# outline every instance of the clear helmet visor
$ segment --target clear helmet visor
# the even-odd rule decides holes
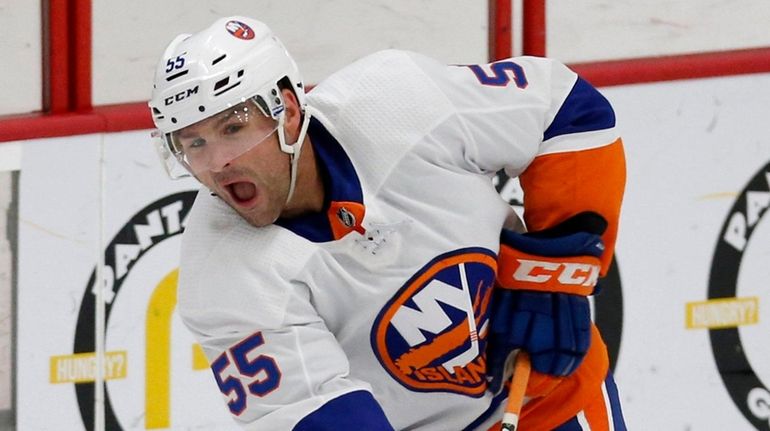
[[[184,169],[193,176],[208,171],[218,171],[232,161],[268,139],[279,128],[280,122],[266,114],[252,98],[244,102],[236,105],[198,122],[162,136],[159,151],[167,171],[172,178],[179,178],[185,175]]]

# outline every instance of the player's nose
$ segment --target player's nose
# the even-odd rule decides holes
[[[232,154],[231,154],[223,148],[219,148],[215,147],[211,152],[209,156],[208,165],[209,170],[213,172],[220,172],[224,170],[229,167],[233,159]]]

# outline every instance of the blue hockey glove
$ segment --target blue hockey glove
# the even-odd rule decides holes
[[[490,328],[487,338],[487,375],[491,379],[489,388],[494,393],[498,392],[504,379],[506,361],[514,350],[521,349],[529,353],[533,369],[541,373],[559,376],[568,376],[579,366],[590,345],[591,323],[590,309],[587,297],[595,292],[600,271],[600,257],[604,249],[600,236],[606,228],[606,221],[596,213],[587,212],[579,214],[546,231],[521,234],[506,230],[501,233],[501,246],[498,262],[497,284],[490,308]]]

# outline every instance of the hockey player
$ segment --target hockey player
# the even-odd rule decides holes
[[[587,298],[611,261],[625,179],[624,157],[611,106],[594,88],[558,62],[539,58],[512,58],[486,65],[444,65],[415,53],[391,50],[373,54],[337,72],[306,94],[296,64],[264,23],[245,17],[228,17],[193,35],[180,35],[170,43],[160,60],[150,105],[167,166],[173,176],[183,169],[204,184],[188,220],[183,240],[178,298],[179,314],[205,350],[219,388],[236,421],[249,430],[485,430],[498,428],[507,392],[504,388],[506,358],[518,348],[529,352],[534,366],[520,425],[522,430],[624,429],[618,398],[608,367],[607,351],[591,319]],[[525,193],[525,223],[530,233],[522,234],[511,208],[498,196],[490,180],[501,169],[520,180]]]

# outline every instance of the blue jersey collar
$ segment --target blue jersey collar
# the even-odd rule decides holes
[[[311,213],[292,218],[279,218],[275,223],[313,242],[324,242],[338,239],[354,230],[363,233],[362,224],[365,212],[361,184],[354,167],[346,153],[340,144],[316,118],[311,118],[308,132],[324,187],[324,205],[321,212]]]

